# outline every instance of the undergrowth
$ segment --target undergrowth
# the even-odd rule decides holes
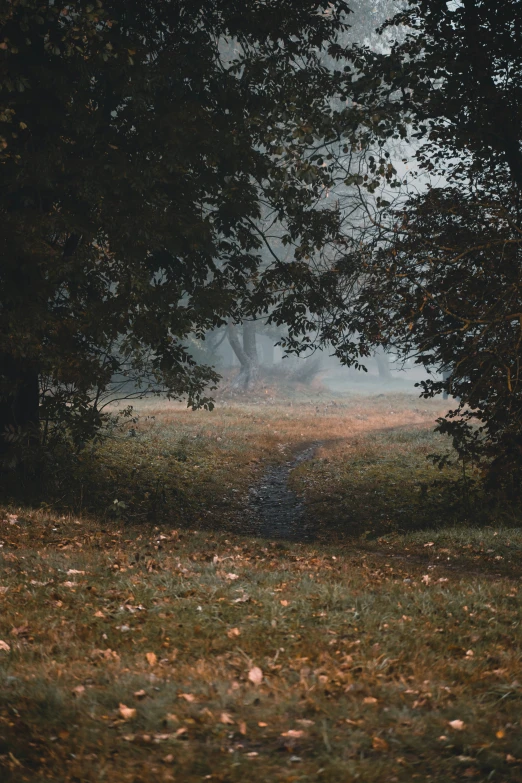
[[[93,783],[106,779],[116,783],[313,781],[319,783],[435,781],[522,781],[520,560],[522,533],[515,509],[486,508],[468,483],[465,497],[451,489],[458,474],[441,474],[424,457],[443,445],[429,431],[440,410],[402,394],[364,400],[354,397],[303,405],[228,406],[215,414],[191,413],[175,407],[144,408],[136,425],[83,452],[49,484],[45,507],[24,501],[22,483],[6,488],[6,502],[0,509],[0,779],[9,783]],[[288,459],[305,444],[322,443],[315,459],[296,468],[291,480],[321,524],[322,538],[313,545],[265,541],[231,533],[230,518],[243,513],[248,484],[262,480],[264,465]]]

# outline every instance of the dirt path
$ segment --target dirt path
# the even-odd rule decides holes
[[[266,470],[260,482],[250,489],[248,508],[250,518],[249,525],[253,534],[266,538],[283,539],[298,541],[311,541],[315,536],[313,524],[305,518],[305,509],[303,499],[290,489],[288,485],[288,479],[292,470],[303,462],[311,459],[320,444],[316,442],[307,446],[296,454],[292,460],[280,465],[271,467]]]

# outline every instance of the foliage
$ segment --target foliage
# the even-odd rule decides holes
[[[487,473],[491,486],[517,491],[522,463],[521,289],[522,283],[522,59],[521,2],[514,0],[500,4],[490,0],[465,0],[461,3],[411,1],[388,25],[401,25],[403,33],[388,53],[361,52],[361,76],[355,94],[372,136],[383,144],[393,135],[407,135],[414,147],[414,161],[420,174],[416,187],[395,202],[387,216],[377,216],[373,242],[361,256],[362,285],[357,293],[354,318],[378,341],[399,345],[429,369],[447,370],[448,381],[433,380],[422,385],[425,397],[448,389],[459,401],[459,406],[440,422],[439,430],[451,434],[462,458],[475,460]]]
[[[75,1],[64,6],[39,0],[17,0],[2,6],[0,21],[1,96],[0,125],[3,186],[0,198],[4,258],[0,271],[0,353],[2,360],[0,428],[37,424],[39,391],[43,419],[79,423],[77,439],[84,439],[100,425],[105,395],[115,381],[128,396],[145,389],[163,390],[197,405],[211,404],[204,391],[217,380],[213,370],[195,363],[185,341],[257,307],[250,303],[252,284],[260,270],[264,215],[273,212],[302,257],[316,252],[337,227],[336,209],[316,205],[330,178],[329,168],[310,154],[319,141],[334,134],[331,101],[337,76],[320,62],[323,51],[338,59],[337,34],[344,29],[348,9],[343,0],[330,4],[327,14],[318,0],[269,1],[243,6],[232,0],[191,2]],[[270,285],[289,284],[304,266],[275,264]]]

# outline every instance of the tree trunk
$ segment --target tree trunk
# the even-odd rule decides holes
[[[0,357],[0,455],[5,455],[9,448],[9,437],[21,431],[27,431],[29,439],[34,441],[37,437],[37,433],[39,425],[39,378],[37,369],[30,364],[3,353]]]
[[[389,358],[387,354],[380,348],[375,354],[375,358],[377,365],[379,377],[383,380],[391,380],[392,376],[389,364]]]
[[[243,323],[243,346],[240,342],[235,325],[230,322],[227,329],[229,342],[234,352],[240,363],[240,371],[234,382],[234,387],[246,391],[250,389],[257,379],[259,365],[256,341],[255,323],[251,321]]]

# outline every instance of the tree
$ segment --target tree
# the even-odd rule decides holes
[[[114,379],[137,378],[145,387],[188,398],[193,405],[211,404],[205,390],[217,380],[215,372],[194,362],[185,343],[190,334],[201,338],[207,330],[253,315],[264,303],[262,294],[294,285],[308,291],[314,275],[302,260],[313,256],[338,229],[337,209],[321,198],[331,179],[331,164],[316,153],[321,141],[336,137],[338,113],[331,105],[341,73],[321,63],[325,51],[334,63],[342,56],[337,37],[345,30],[348,8],[343,0],[328,3],[327,11],[319,0],[270,0],[246,5],[235,0],[104,0],[73,0],[64,6],[47,0],[12,0],[0,9],[0,124],[2,176],[0,203],[3,256],[0,269],[0,427],[3,446],[19,432],[38,432],[40,415],[48,423],[64,422],[75,437],[82,440],[102,423],[102,399]],[[261,248],[265,240],[262,215],[273,214],[297,253],[288,265],[275,258],[268,276],[261,267]],[[278,314],[292,321],[291,305]]]
[[[422,385],[425,397],[449,390],[461,402],[439,425],[440,431],[450,433],[461,456],[482,464],[491,486],[517,488],[522,463],[522,1],[466,0],[455,2],[408,0],[406,8],[388,24],[401,25],[407,31],[387,53],[360,52],[363,73],[354,94],[364,116],[363,123],[376,141],[405,135],[418,145],[414,156],[425,184],[390,209],[388,225],[376,221],[376,238],[363,263],[366,278],[355,308],[367,329],[377,330],[380,339],[398,344],[428,368],[435,366],[446,372],[442,381],[432,380]]]

